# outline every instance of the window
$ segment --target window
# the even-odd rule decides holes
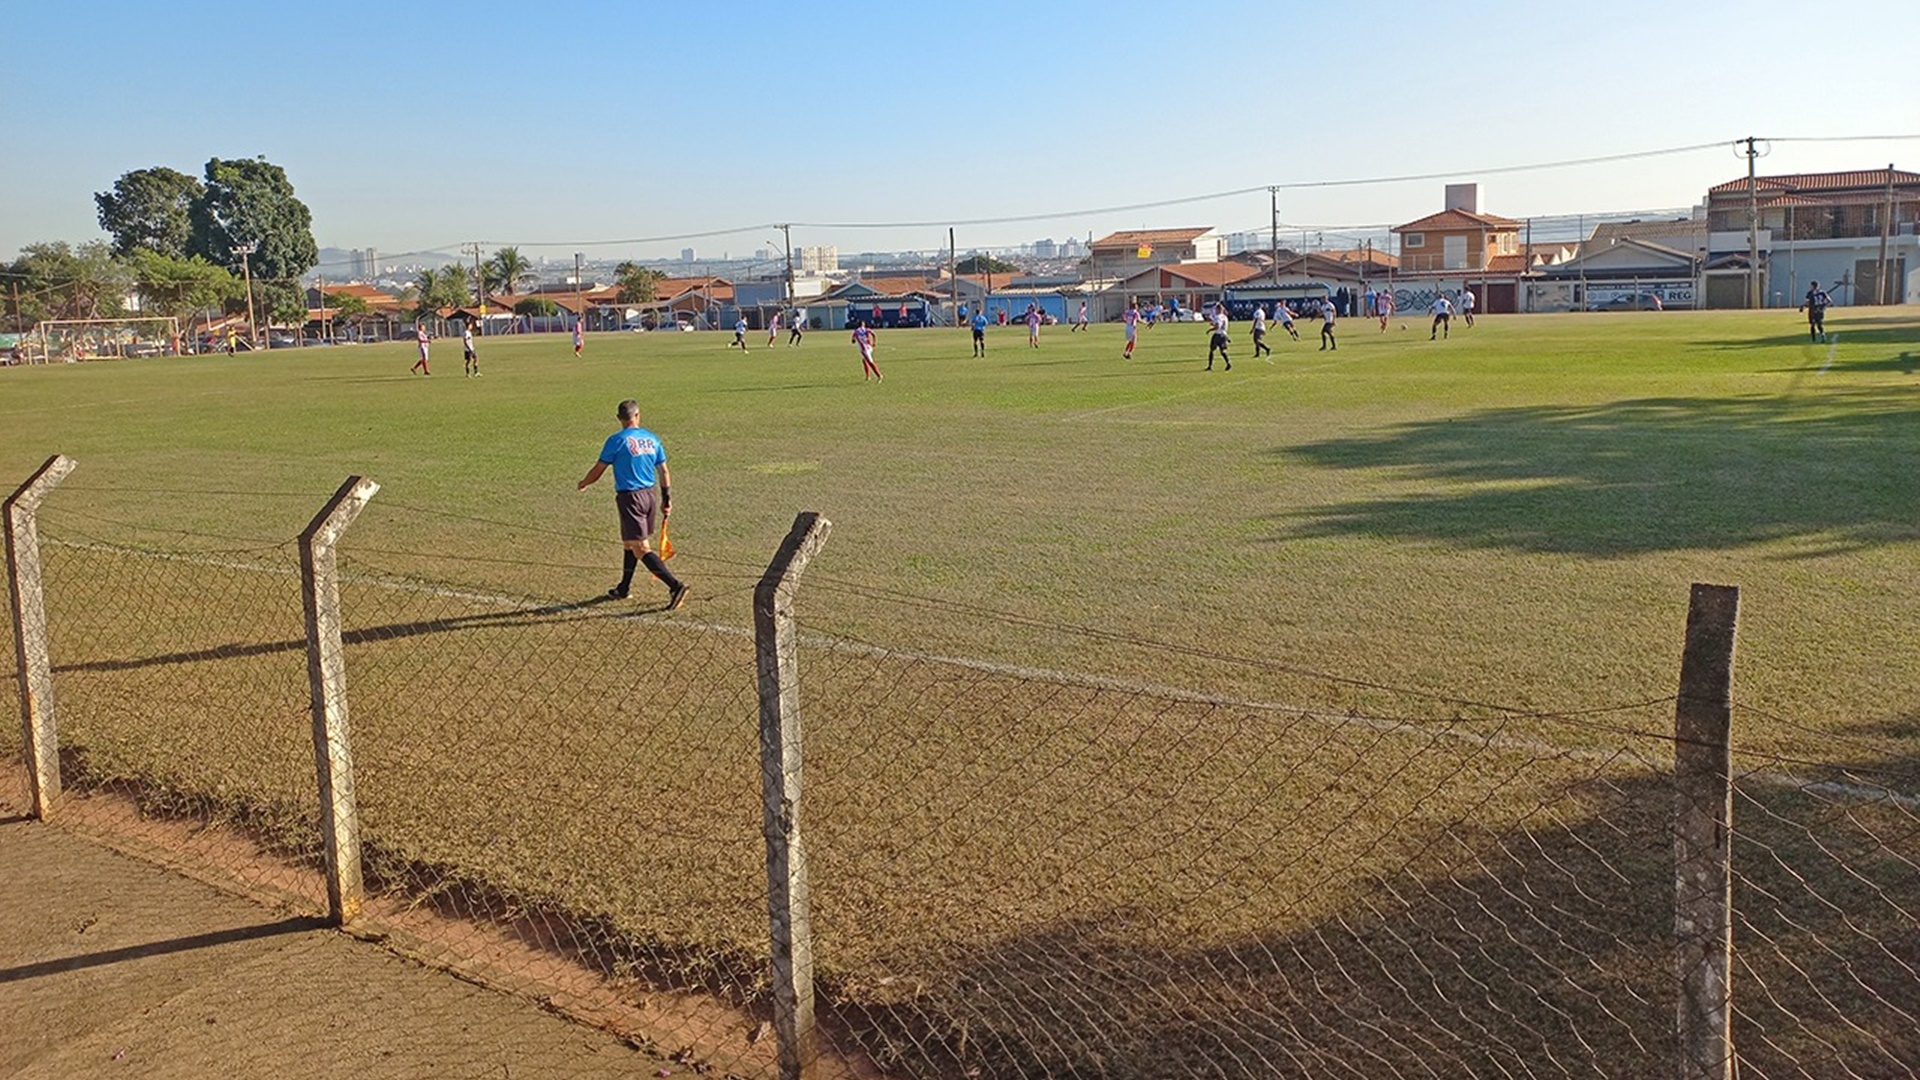
[[[1416,233],[1403,234],[1403,247],[1410,248],[1417,248],[1424,247],[1424,234]]]

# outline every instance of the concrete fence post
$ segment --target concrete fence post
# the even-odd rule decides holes
[[[801,1080],[809,1074],[816,1052],[808,873],[801,826],[803,728],[799,703],[793,596],[799,575],[826,540],[832,524],[816,513],[800,513],[755,590],[754,606],[763,798],[763,835],[765,840],[779,1080]]]
[[[76,460],[57,454],[47,460],[4,504],[9,598],[14,631],[26,763],[30,776],[33,817],[44,822],[61,793],[59,753],[37,526],[37,511],[41,501],[77,466]]]
[[[1692,585],[1676,712],[1674,778],[1675,874],[1675,959],[1678,988],[1676,1024],[1680,1080],[1732,1080],[1734,1064],[1731,1028],[1732,893],[1731,856],[1732,794],[1730,756],[1731,688],[1739,593],[1733,586]]]
[[[357,918],[364,900],[359,829],[350,743],[335,546],[340,536],[379,489],[377,482],[351,475],[302,533],[299,540],[312,726],[330,919],[341,926]]]

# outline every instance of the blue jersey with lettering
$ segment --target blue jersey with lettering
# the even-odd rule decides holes
[[[643,428],[634,427],[617,431],[606,440],[599,461],[611,466],[617,491],[639,490],[654,486],[657,466],[667,463],[667,455],[661,442],[653,433]]]
[[[976,313],[970,321],[971,328],[976,331],[983,331],[987,325],[988,321],[984,313]]]

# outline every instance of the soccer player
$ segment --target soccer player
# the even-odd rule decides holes
[[[869,379],[884,380],[873,358],[873,351],[875,340],[874,331],[864,322],[855,327],[851,338],[861,355],[863,366],[863,382]]]
[[[572,334],[572,344],[575,357],[579,358],[582,354],[584,345],[583,326],[581,320],[576,319]]]
[[[1292,340],[1298,341],[1299,337],[1290,305],[1283,300],[1276,304],[1275,314],[1282,328],[1286,330]]]
[[[1137,300],[1130,300],[1129,305],[1123,317],[1125,340],[1123,359],[1130,360],[1136,344],[1139,324],[1141,320],[1141,312]]]
[[[1089,318],[1088,303],[1084,300],[1080,306],[1077,320],[1069,332],[1075,332],[1089,329]]]
[[[1263,305],[1256,305],[1253,315],[1252,337],[1256,358],[1271,354],[1272,349],[1264,343],[1267,324],[1267,318],[1266,311]]]
[[[767,347],[770,348],[774,343],[780,330],[781,316],[781,312],[776,310],[769,321]]]
[[[1452,311],[1451,301],[1443,293],[1435,298],[1430,309],[1433,315],[1433,322],[1430,331],[1430,341],[1435,339],[1435,334],[1438,333],[1450,338],[1450,322]]]
[[[1229,338],[1228,333],[1229,322],[1224,303],[1216,303],[1211,320],[1212,325],[1207,366],[1206,370],[1212,370],[1215,351],[1225,362],[1225,370],[1231,371],[1231,362],[1228,353]]]
[[[429,357],[429,344],[430,338],[426,328],[424,322],[416,322],[416,339],[418,354],[418,359],[409,371],[420,371],[423,375],[430,376]]]
[[[744,352],[748,350],[745,335],[749,327],[743,313],[737,320],[735,327],[735,338],[728,344],[729,348],[737,346]]]
[[[624,549],[622,577],[617,585],[608,590],[607,596],[617,599],[627,598],[636,566],[643,562],[652,574],[670,589],[666,610],[680,608],[690,588],[668,570],[663,559],[651,550],[649,540],[659,523],[670,515],[670,478],[664,446],[655,434],[639,426],[637,402],[629,398],[618,405],[616,414],[623,427],[605,440],[600,455],[576,488],[582,491],[597,481],[610,465],[613,469],[617,511]]]
[[[787,344],[790,347],[801,345],[806,321],[805,309],[797,309],[792,313],[790,325],[790,335]]]
[[[1394,310],[1394,301],[1390,292],[1383,290],[1375,296],[1375,309],[1379,319],[1380,333],[1386,333],[1388,326],[1388,321]]]
[[[1831,303],[1831,296],[1825,291],[1820,289],[1818,281],[1812,281],[1801,307],[1807,314],[1811,341],[1821,341],[1825,334],[1824,325],[1824,312]]]
[[[972,334],[973,350],[973,356],[983,358],[986,354],[984,330],[989,322],[984,310],[976,310],[969,322]]]
[[[1331,350],[1337,351],[1337,342],[1335,338],[1336,307],[1332,297],[1321,300],[1320,313],[1323,321],[1320,333],[1322,351]]]
[[[1040,311],[1035,304],[1029,303],[1025,317],[1025,321],[1029,331],[1029,345],[1033,348],[1039,348],[1040,329],[1042,318]]]
[[[1461,313],[1466,326],[1470,328],[1474,326],[1474,315],[1476,303],[1476,298],[1470,287],[1464,286],[1459,294]]]
[[[468,377],[478,376],[480,372],[474,340],[472,326],[472,320],[462,320],[462,343],[465,372]]]

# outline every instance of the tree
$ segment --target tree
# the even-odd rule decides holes
[[[428,268],[420,271],[415,286],[417,293],[414,299],[414,313],[416,317],[432,314],[442,308],[464,307],[471,301],[466,270],[457,264],[438,269]]]
[[[1020,267],[992,256],[968,256],[954,266],[954,273],[1020,273]]]
[[[133,275],[124,263],[114,258],[108,244],[98,240],[75,247],[63,241],[28,244],[7,271],[9,277],[18,281],[21,323],[29,325],[39,320],[111,318],[124,314],[124,302],[133,287]]]
[[[146,248],[134,249],[128,261],[144,308],[150,312],[190,320],[201,311],[222,306],[227,302],[242,297],[242,283],[230,272],[196,257],[185,258],[171,257]]]
[[[537,273],[532,264],[513,247],[502,247],[484,264],[482,273],[486,292],[491,293],[497,291],[510,295],[517,293],[520,287],[537,281]]]
[[[533,296],[522,299],[515,304],[513,309],[516,314],[534,317],[550,317],[556,315],[559,310],[558,305],[549,298]]]
[[[214,158],[206,162],[204,192],[191,206],[188,253],[238,272],[244,267],[235,247],[250,243],[256,247],[248,262],[256,289],[271,320],[304,319],[305,301],[297,279],[319,261],[309,209],[296,197],[283,169],[261,158],[230,160]]]
[[[99,225],[113,237],[113,253],[124,257],[142,249],[175,259],[186,257],[191,233],[191,207],[205,195],[205,186],[194,177],[163,166],[123,173],[110,191],[95,193]]]
[[[623,304],[643,304],[655,301],[659,283],[664,280],[664,274],[657,270],[642,267],[632,261],[623,261],[615,267],[616,282],[619,286],[618,301]]]

